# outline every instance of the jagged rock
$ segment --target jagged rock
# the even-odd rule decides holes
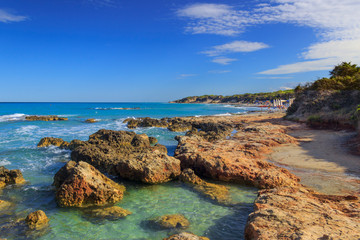
[[[97,120],[93,118],[90,118],[84,121],[87,123],[94,123],[99,122]]]
[[[196,175],[193,170],[192,170],[188,168],[188,169],[183,170],[179,177],[179,179],[183,182],[192,184],[194,189],[195,190],[199,192],[205,196],[219,203],[223,204],[227,204],[231,203],[229,190],[226,186],[206,182],[197,176]]]
[[[88,163],[81,161],[77,163],[73,161],[70,161],[56,173],[53,184],[56,188],[56,197],[59,205],[65,207],[84,207],[94,205],[104,205],[110,203],[115,203],[121,200],[125,191],[125,187],[115,182],[108,178]]]
[[[313,239],[360,239],[360,202],[357,196],[344,196],[326,195],[318,194],[310,190],[303,188],[298,188],[285,187],[268,190],[260,190],[254,205],[255,211],[249,215],[245,231],[245,239],[249,240],[282,239],[304,240]]]
[[[166,229],[173,228],[185,228],[189,227],[190,223],[182,214],[172,214],[170,215],[166,215],[158,217],[154,219],[150,220],[153,224],[160,228]]]
[[[137,134],[133,132],[105,130],[99,130],[98,132],[90,136],[88,141],[83,141],[71,142],[73,149],[71,156],[72,160],[77,161],[84,161],[89,163],[102,171],[125,178],[132,180],[141,181],[147,183],[160,183],[169,181],[177,177],[180,173],[180,161],[167,155],[166,151],[166,147],[158,144],[152,147],[148,137],[144,134]]]
[[[299,185],[299,178],[292,174],[287,170],[276,166],[261,159],[265,153],[269,153],[271,151],[270,147],[285,143],[293,143],[297,141],[285,133],[282,129],[271,124],[262,123],[254,126],[258,131],[244,131],[240,130],[229,139],[219,140],[211,143],[196,135],[190,136],[182,136],[177,138],[179,143],[175,152],[175,157],[181,160],[181,165],[182,169],[189,168],[193,169],[196,174],[218,180],[231,182],[244,183],[260,188],[273,188],[277,186],[295,186]]]
[[[52,145],[55,146],[59,147],[63,149],[68,149],[69,147],[69,142],[65,141],[62,139],[61,138],[45,137],[46,138],[42,138],[38,144],[37,147],[47,147]]]
[[[164,240],[210,240],[209,238],[201,236],[198,236],[194,234],[186,232],[181,232],[183,233],[176,234],[169,237],[167,238],[162,239]]]
[[[150,144],[153,145],[157,143],[158,142],[157,138],[153,137],[149,137]]]
[[[232,129],[234,128],[230,126],[222,123],[204,122],[201,122],[203,123],[193,123],[194,129],[186,134],[188,136],[198,135],[205,139],[209,141],[215,141],[220,139],[224,139],[231,134]],[[201,129],[199,131],[195,130],[197,129]]]
[[[95,218],[108,219],[112,220],[116,220],[120,218],[126,217],[128,215],[132,214],[132,212],[117,206],[111,206],[109,207],[97,208],[87,209],[85,212],[87,215]]]
[[[45,213],[41,210],[39,210],[29,214],[26,218],[25,221],[29,228],[32,229],[42,228],[48,224],[49,220]]]
[[[68,120],[68,118],[55,116],[56,115],[50,115],[48,116],[26,116],[25,119],[29,121],[64,121]]]
[[[25,183],[25,181],[22,174],[20,170],[9,170],[2,166],[0,168],[0,188],[7,186],[5,185],[14,184],[21,184]]]

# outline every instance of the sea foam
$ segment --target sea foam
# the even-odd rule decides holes
[[[18,113],[14,113],[16,114],[5,115],[1,115],[0,118],[0,122],[17,121],[25,120],[25,118],[26,114]]]

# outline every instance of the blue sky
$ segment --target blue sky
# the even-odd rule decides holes
[[[122,0],[0,0],[0,101],[167,101],[193,95],[214,94],[228,95],[248,92],[271,91],[284,89],[328,75],[328,71],[335,65],[343,61],[349,61],[360,64],[360,14],[360,0],[297,0],[239,1],[137,0],[128,1]]]

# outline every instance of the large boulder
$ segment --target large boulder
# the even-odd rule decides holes
[[[115,203],[121,200],[125,191],[125,187],[113,181],[101,173],[95,168],[89,164],[81,161],[77,163],[73,161],[70,161],[56,173],[53,184],[56,189],[56,198],[59,205],[65,207],[85,207],[95,205],[102,205]]]
[[[49,220],[45,213],[41,210],[39,210],[29,214],[25,219],[25,221],[29,228],[32,229],[42,228],[46,226],[48,224]]]
[[[39,116],[33,115],[35,116],[26,116],[25,119],[29,121],[67,121],[68,119],[69,118],[54,116],[56,115],[43,116]]]
[[[148,135],[142,134],[137,134],[133,132],[105,130],[100,130],[89,137],[89,141],[81,141],[77,140],[71,142],[72,149],[71,158],[75,161],[84,161],[89,163],[104,172],[124,178],[132,180],[139,181],[146,183],[160,183],[169,181],[177,177],[180,173],[180,161],[167,155],[166,147],[162,145],[151,146]]]
[[[281,239],[301,240],[316,239],[360,239],[360,202],[358,197],[352,196],[323,195],[304,188],[299,188],[283,187],[281,188],[260,190],[254,205],[254,212],[249,215],[245,231],[245,239],[250,240]]]
[[[271,124],[262,123],[250,126],[240,129],[230,139],[221,139],[214,142],[210,142],[197,135],[178,137],[178,145],[175,153],[175,157],[181,160],[181,165],[182,169],[190,168],[194,170],[195,174],[213,179],[230,182],[243,183],[260,188],[273,188],[279,186],[298,186],[300,179],[285,169],[276,166],[262,159],[266,153],[271,152],[271,147],[279,145],[283,143],[293,143],[297,141],[290,136],[284,133],[282,129]]]
[[[69,147],[69,142],[65,141],[62,138],[46,137],[40,140],[37,146],[37,147],[41,147],[56,146],[63,149],[68,149]]]
[[[0,188],[7,186],[5,185],[16,184],[21,184],[25,183],[25,181],[22,174],[20,170],[9,170],[2,166],[0,168]]]

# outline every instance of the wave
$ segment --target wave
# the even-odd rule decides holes
[[[18,113],[14,113],[16,114],[5,115],[1,115],[0,118],[0,122],[17,121],[25,120],[25,118],[26,114]]]
[[[95,107],[97,108],[93,108],[91,109],[100,110],[138,110],[141,109],[137,107],[133,108],[119,107],[110,107],[106,108],[100,107]]]
[[[1,160],[0,161],[0,166],[10,165],[11,163],[11,162],[5,159]]]
[[[31,135],[35,132],[33,132],[35,129],[39,129],[39,127],[34,125],[30,125],[26,126],[23,126],[18,129],[16,129],[16,133],[21,134],[29,134]]]

